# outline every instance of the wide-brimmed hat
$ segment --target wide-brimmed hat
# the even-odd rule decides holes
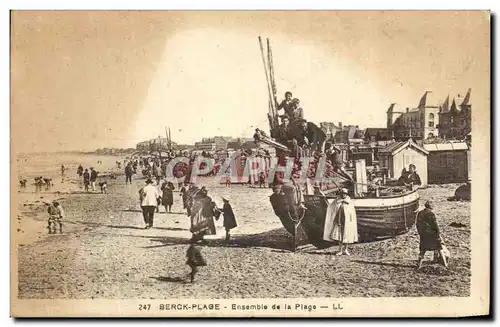
[[[226,198],[225,197],[221,197],[224,202],[228,202],[230,201]]]
[[[145,183],[148,184],[152,184],[153,182],[151,178],[147,178],[149,179],[146,179]]]
[[[340,191],[341,194],[348,194],[348,190],[346,188],[342,188]]]

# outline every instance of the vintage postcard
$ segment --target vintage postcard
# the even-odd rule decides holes
[[[18,317],[445,317],[488,315],[490,310],[490,11],[11,11],[11,316]]]

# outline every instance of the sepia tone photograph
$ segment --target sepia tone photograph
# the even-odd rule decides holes
[[[488,315],[490,304],[490,11],[34,11],[12,10],[10,17],[11,153],[11,315],[15,317],[349,317],[446,317]]]

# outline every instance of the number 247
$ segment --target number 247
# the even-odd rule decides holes
[[[150,304],[139,304],[139,311],[150,310],[151,306]]]

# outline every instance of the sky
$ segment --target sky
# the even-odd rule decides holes
[[[169,126],[174,142],[191,144],[203,138],[218,135],[251,137],[256,126],[267,131],[268,92],[257,36],[271,40],[278,95],[281,100],[285,91],[290,91],[301,101],[306,119],[314,122],[329,121],[366,127],[385,127],[386,111],[392,102],[404,107],[416,107],[424,91],[432,91],[430,101],[443,102],[447,95],[463,94],[472,87],[472,108],[489,108],[490,53],[489,14],[484,12],[423,12],[243,11],[238,12],[194,11],[46,11],[13,11],[11,17],[11,110],[12,142],[16,152],[91,150],[106,147],[133,147],[140,141],[165,135],[165,126]]]

